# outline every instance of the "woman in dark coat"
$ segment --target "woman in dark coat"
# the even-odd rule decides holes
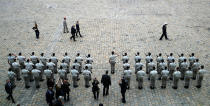
[[[93,85],[92,90],[94,97],[94,99],[98,99],[99,95],[99,90],[100,90],[98,85],[99,83],[99,82],[95,77],[92,83],[92,87]]]
[[[126,103],[125,96],[126,91],[127,87],[127,84],[124,78],[123,79],[122,78],[120,82],[119,80],[119,84],[121,88],[122,102],[125,103]]]

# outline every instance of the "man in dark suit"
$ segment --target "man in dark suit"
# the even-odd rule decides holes
[[[76,36],[78,37],[77,33],[78,35],[78,32],[81,38],[82,36],[80,33],[79,21],[77,21],[76,24]]]
[[[76,41],[75,38],[76,31],[75,26],[74,24],[71,28],[71,32],[72,36],[71,35],[70,40],[73,38],[74,41]]]
[[[53,106],[54,94],[54,90],[53,92],[52,87],[49,87],[46,93],[46,100],[49,105],[49,106]]]
[[[108,76],[108,71],[106,71],[106,74],[102,75],[101,83],[102,83],[104,87],[103,90],[103,96],[110,94],[109,93],[109,86],[111,86],[111,79],[109,75]]]
[[[11,80],[7,80],[5,85],[5,89],[8,95],[7,99],[9,100],[12,99],[12,102],[15,103],[14,99],[12,95],[13,89],[13,87],[10,81]]]
[[[126,91],[127,87],[127,84],[124,78],[122,78],[119,82],[120,88],[121,88],[122,102],[125,103],[126,103],[125,96]]]
[[[67,101],[65,100],[69,101],[69,94],[70,90],[69,86],[70,86],[69,82],[66,80],[64,80],[62,86],[61,84],[61,88],[64,94],[64,100]],[[67,95],[67,100],[66,98]]]
[[[167,23],[165,23],[162,28],[162,33],[163,31],[162,35],[159,40],[163,40],[162,39],[164,36],[166,40],[168,40],[167,33]]]

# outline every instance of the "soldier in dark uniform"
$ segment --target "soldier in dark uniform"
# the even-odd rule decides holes
[[[168,40],[167,33],[167,23],[165,23],[162,28],[162,33],[163,31],[162,35],[159,40],[163,40],[162,39],[164,36],[166,40]]]
[[[82,36],[80,33],[79,21],[77,21],[76,24],[76,36],[78,37],[77,33],[78,35],[78,32],[81,38]]]
[[[74,24],[71,28],[71,32],[72,36],[71,35],[70,40],[73,38],[74,41],[76,41],[75,38],[76,28],[75,30],[75,26]]]

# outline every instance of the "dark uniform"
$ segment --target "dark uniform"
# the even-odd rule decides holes
[[[69,38],[72,39],[72,37],[74,41],[76,41],[75,38],[76,28],[75,30],[74,26],[71,27],[71,32],[72,36]]]
[[[162,28],[162,32],[163,32],[159,40],[163,40],[162,39],[164,36],[166,40],[168,40],[167,33],[167,24],[164,24]]]
[[[82,37],[81,33],[80,35],[80,30],[79,23],[77,23],[76,26],[76,36],[79,36],[77,35],[79,32],[80,37]]]

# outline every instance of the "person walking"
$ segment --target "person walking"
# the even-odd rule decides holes
[[[111,86],[111,78],[108,74],[108,70],[107,69],[106,74],[102,75],[101,82],[102,83],[104,87],[103,88],[103,96],[105,96],[109,94],[109,86]]]
[[[96,77],[95,77],[92,83],[92,90],[94,97],[94,99],[98,99],[99,95],[99,93],[100,89],[98,85],[99,83],[99,82]]]
[[[74,24],[71,28],[71,32],[72,36],[71,35],[70,40],[73,38],[74,41],[76,41],[75,38],[76,31],[75,26]]]
[[[166,40],[168,40],[167,33],[167,25],[169,24],[165,23],[164,24],[162,27],[162,34],[159,40],[163,40],[162,39],[164,36]]]
[[[124,103],[126,103],[125,96],[126,91],[127,87],[127,84],[124,78],[119,81],[119,85],[121,89],[122,101]]]
[[[10,81],[11,80],[6,80],[5,89],[5,90],[8,95],[7,100],[10,100],[11,99],[13,103],[15,103],[14,99],[12,95],[13,91],[13,87]]]
[[[76,24],[76,36],[78,37],[77,33],[78,34],[79,34],[81,38],[82,36],[80,33],[79,21],[77,21]]]

